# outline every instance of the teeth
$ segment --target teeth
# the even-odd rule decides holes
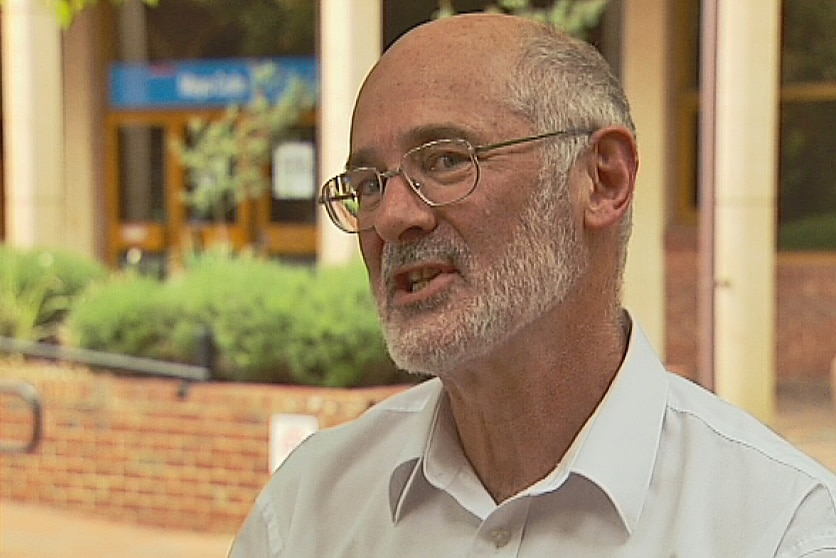
[[[439,274],[439,270],[425,269],[411,271],[408,276],[410,292],[417,292],[426,287],[433,278]]]
[[[429,283],[429,280],[424,280],[420,281],[411,283],[411,287],[410,291],[413,292],[417,292],[421,290],[426,287]]]

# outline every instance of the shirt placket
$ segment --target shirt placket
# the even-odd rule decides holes
[[[494,557],[501,557],[510,558],[519,556],[519,552],[529,511],[530,497],[525,496],[505,502],[494,510],[481,524],[474,538],[469,558]]]

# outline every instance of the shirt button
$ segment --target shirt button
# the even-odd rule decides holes
[[[490,531],[490,537],[494,544],[497,549],[501,548],[507,545],[511,538],[511,532],[506,529],[498,528]]]

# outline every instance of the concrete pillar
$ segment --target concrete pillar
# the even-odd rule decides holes
[[[66,200],[63,179],[63,156],[61,34],[58,22],[41,0],[5,0],[3,7],[2,21],[3,93],[3,118],[5,159],[6,239],[9,244],[25,248],[36,247],[62,248],[73,245],[74,239],[65,233],[64,211]]]
[[[718,9],[716,110],[715,133],[715,268],[717,286],[715,293],[715,386],[718,395],[769,423],[773,414],[775,378],[775,252],[780,40],[780,0],[719,0]]]
[[[364,78],[380,55],[382,44],[382,11],[381,0],[320,0],[320,40],[319,177],[324,180],[343,170],[349,149],[350,120],[355,99]],[[319,212],[319,262],[323,264],[339,264],[347,262],[358,254],[356,237],[342,232],[331,223],[324,211]]]
[[[625,276],[624,297],[625,305],[640,323],[660,356],[664,359],[665,339],[664,229],[665,203],[665,168],[667,144],[664,139],[667,124],[666,95],[667,87],[665,54],[668,50],[666,38],[667,20],[666,14],[667,0],[624,0],[623,9],[622,79],[637,127],[640,161],[634,204],[634,223]]]
[[[65,160],[64,173],[66,189],[68,193],[65,205],[66,236],[73,239],[75,251],[88,257],[95,258],[104,254],[106,227],[103,221],[105,193],[100,190],[103,146],[105,122],[104,113],[104,85],[101,81],[101,65],[97,13],[95,9],[88,9],[78,15],[64,35],[63,77],[64,81],[64,144]]]

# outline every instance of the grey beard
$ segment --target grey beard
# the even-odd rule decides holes
[[[475,261],[465,242],[448,229],[441,229],[408,245],[386,244],[382,264],[386,293],[377,293],[377,302],[387,346],[394,362],[403,369],[418,373],[441,375],[467,360],[486,355],[490,350],[564,300],[586,267],[583,245],[573,225],[571,204],[563,192],[556,192],[548,187],[540,187],[523,211],[499,260],[490,264]],[[463,297],[445,292],[406,309],[391,310],[392,270],[402,265],[418,262],[430,258],[454,264],[473,295]],[[410,319],[418,320],[431,312],[436,314],[430,322],[411,327]]]

